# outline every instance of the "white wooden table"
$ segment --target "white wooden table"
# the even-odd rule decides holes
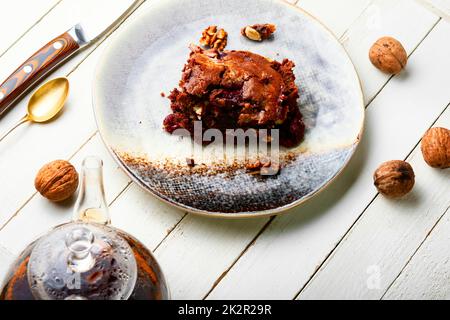
[[[46,162],[60,158],[69,160],[79,168],[82,159],[90,153],[104,158],[107,195],[114,225],[134,235],[155,252],[167,277],[174,299],[265,298],[284,299],[339,298],[374,299],[421,298],[450,298],[450,171],[433,169],[424,164],[418,143],[423,133],[431,126],[450,126],[450,0],[291,0],[326,23],[343,44],[354,62],[362,82],[367,107],[366,130],[357,153],[342,175],[324,192],[306,204],[278,217],[247,220],[218,220],[191,215],[170,207],[142,191],[120,170],[103,145],[96,127],[91,106],[91,86],[94,69],[109,38],[83,51],[53,73],[52,77],[67,75],[71,82],[71,94],[66,109],[57,121],[44,125],[23,125],[0,144],[0,276],[3,277],[11,262],[28,243],[54,226],[71,219],[71,207],[52,204],[35,192],[33,184],[35,173]],[[79,0],[0,0],[0,79],[4,79],[36,49],[77,21],[71,21],[71,13],[76,11]],[[417,179],[414,191],[404,199],[393,201],[378,195],[372,184],[372,173],[381,162],[393,159],[407,159],[414,167]],[[410,56],[407,71],[396,77],[388,77],[372,67],[368,59],[368,49],[375,40],[384,35],[394,36],[403,43]],[[0,121],[0,132],[5,131],[25,113],[26,97]],[[150,9],[154,0],[146,0],[132,15]]]

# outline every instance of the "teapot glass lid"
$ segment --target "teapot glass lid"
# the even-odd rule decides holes
[[[135,285],[137,276],[137,267],[133,252],[128,243],[111,228],[98,224],[75,222],[58,227],[37,242],[31,254],[28,266],[28,279],[33,294],[36,298],[48,300],[60,300],[64,299],[73,300],[114,300],[127,299],[131,294]]]

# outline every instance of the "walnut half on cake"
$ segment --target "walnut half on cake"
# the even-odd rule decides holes
[[[280,145],[287,147],[293,147],[300,143],[304,135],[304,124],[297,103],[299,96],[293,71],[294,63],[286,59],[281,62],[273,61],[254,53],[246,51],[230,51],[204,50],[197,46],[191,46],[191,54],[183,70],[180,88],[175,88],[170,95],[172,113],[164,121],[164,129],[170,133],[182,127],[193,133],[194,121],[202,121],[203,130],[213,128],[221,130],[240,128],[269,129],[280,129]]]

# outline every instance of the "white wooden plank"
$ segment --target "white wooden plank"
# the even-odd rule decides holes
[[[212,285],[244,250],[246,246],[269,219],[261,218],[249,220],[221,220],[189,215],[183,220],[155,252],[156,256],[166,274],[173,299],[202,299],[207,293]]]
[[[4,280],[4,278],[8,272],[15,258],[15,255],[14,255],[5,248],[1,246],[0,247],[0,289],[2,288]]]
[[[332,0],[299,0],[296,5],[303,9],[321,21],[338,37],[340,37],[358,17],[365,8],[370,4],[371,0],[338,0],[340,1]]]
[[[108,11],[103,8],[102,4],[95,1],[87,0],[62,0],[58,5],[45,16],[16,43],[0,58],[0,79],[4,79],[8,76],[31,55],[48,42],[55,37],[63,33],[80,21],[81,17],[86,14],[86,10],[93,11],[97,11],[107,16]],[[65,69],[69,70],[85,57],[91,50],[87,50],[65,63]],[[19,20],[21,20],[21,13],[17,12],[7,19],[9,22]],[[41,1],[48,1],[46,0],[40,0],[32,2],[35,7]],[[22,4],[22,9],[27,6]],[[28,2],[32,1],[24,0]]]
[[[58,0],[17,0],[13,1],[3,0],[0,3],[1,10],[0,11],[0,29],[2,33],[0,41],[0,56],[21,36],[55,5],[60,1]]]
[[[113,225],[121,229],[130,233],[144,243],[150,249],[155,249],[160,243],[171,231],[177,223],[181,220],[185,213],[157,199],[133,183],[126,191],[123,195],[114,202],[110,209],[112,221]]]
[[[414,168],[416,176],[416,182],[413,192],[403,199],[393,201],[380,196],[374,201],[336,250],[301,294],[299,299],[380,299],[390,285],[428,233],[450,205],[450,170],[434,170],[424,162],[419,145],[408,160]],[[441,117],[435,126],[450,127],[450,107]],[[423,283],[417,283],[417,289],[426,288]],[[448,245],[442,242],[444,246],[448,249]],[[431,277],[439,277],[438,273]]]
[[[11,181],[15,183],[0,185],[0,193],[9,195],[0,197],[1,206],[0,213],[0,227],[4,224],[13,214],[34,192],[33,182],[35,173],[43,163],[56,158],[67,158],[75,152],[95,131],[96,127],[91,107],[91,84],[96,63],[101,55],[101,51],[95,51],[94,55],[85,62],[83,72],[70,77],[71,85],[71,94],[64,111],[56,121],[42,125],[26,124],[17,129],[0,143],[0,176],[3,181]],[[31,52],[56,35],[65,30],[78,19],[77,15],[69,19],[67,17],[67,12],[75,12],[79,9],[76,1],[64,0],[5,54],[0,60],[0,79],[6,77],[13,69],[27,58]],[[0,120],[0,132],[4,132],[21,118],[25,113],[28,95]],[[80,53],[55,72],[52,76],[61,76],[67,74],[96,48],[91,47]],[[29,155],[33,155],[33,161],[29,161]],[[95,1],[91,7],[95,10]]]
[[[428,8],[440,16],[447,20],[450,20],[450,1],[448,0],[417,0],[420,2]]]
[[[446,40],[450,31],[450,24],[440,22],[411,57],[408,76],[394,78],[377,97],[367,111],[366,131],[360,147],[347,169],[328,189],[306,204],[292,211],[287,215],[276,218],[256,242],[228,273],[211,293],[210,298],[293,298],[358,217],[368,203],[377,194],[372,184],[372,173],[381,162],[386,160],[404,158],[415,145],[425,130],[438,116],[450,99],[450,93],[446,88],[450,75],[450,62],[447,58],[450,54],[450,43]],[[284,275],[279,277],[273,275]]]
[[[447,213],[434,229],[426,241],[403,271],[384,297],[384,299],[421,299],[426,300],[433,299],[435,300],[450,299],[450,252],[449,248],[450,238],[450,215],[447,208]]]
[[[439,17],[433,14],[415,2],[410,0],[377,0],[372,2],[344,35],[340,40],[349,54],[356,68],[360,78],[366,102],[371,101],[378,92],[390,77],[377,69],[373,66],[368,58],[368,53],[373,43],[378,39],[383,36],[389,35],[399,40],[403,45],[408,54],[412,52],[433,26],[438,21]]]

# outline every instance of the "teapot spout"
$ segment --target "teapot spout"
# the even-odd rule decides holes
[[[103,161],[99,158],[94,156],[90,156],[85,158],[82,164],[81,179],[81,185],[76,203],[74,208],[73,221],[81,221],[91,223],[97,223],[106,225],[110,224],[110,217],[107,203],[106,203],[103,180]]]

